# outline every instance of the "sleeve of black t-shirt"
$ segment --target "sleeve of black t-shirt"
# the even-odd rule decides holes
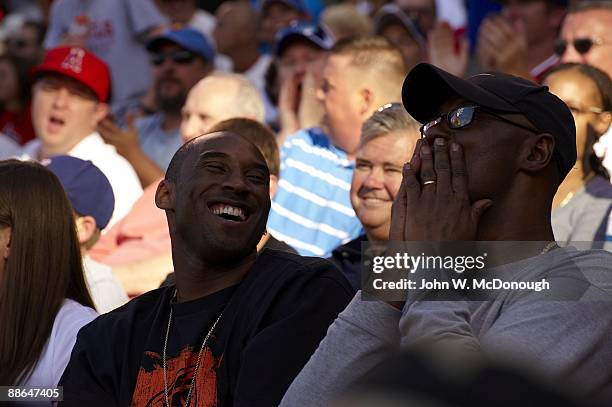
[[[328,261],[318,260],[304,266],[303,273],[300,269],[294,277],[286,282],[261,322],[261,328],[242,351],[240,371],[234,393],[234,407],[277,406],[288,387],[314,352],[325,335],[328,328],[353,297],[353,291],[344,277]]]
[[[149,327],[154,323],[159,304],[166,301],[173,289],[158,289],[145,294],[112,312],[102,315],[81,329],[71,355],[70,361],[58,384],[63,387],[63,401],[60,406],[122,406],[130,403],[142,353],[141,344],[145,343],[149,330],[142,327]]]
[[[106,328],[107,324],[94,321],[90,324],[82,328],[77,337],[76,343],[72,351],[70,362],[58,385],[63,387],[63,401],[60,406],[99,406],[106,405],[111,406],[120,404],[114,397],[117,393],[113,385],[116,374],[113,361],[108,359],[113,353],[109,348],[112,344]]]

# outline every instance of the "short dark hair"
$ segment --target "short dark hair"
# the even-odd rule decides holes
[[[271,175],[278,175],[280,170],[280,161],[278,147],[273,133],[264,125],[252,119],[240,118],[236,118],[223,121],[214,126],[206,133],[192,139],[187,142],[176,152],[171,161],[166,172],[165,179],[175,184],[180,180],[180,171],[186,158],[196,142],[207,135],[217,132],[229,132],[243,138],[258,148],[265,160]]]
[[[179,148],[172,158],[166,172],[165,179],[175,184],[178,183],[180,176],[180,170],[188,154],[194,146],[197,139],[198,141],[201,136],[198,136],[188,141]]]

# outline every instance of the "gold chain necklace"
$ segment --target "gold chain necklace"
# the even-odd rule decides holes
[[[544,247],[540,253],[540,255],[544,254],[555,248],[556,245],[557,247],[557,243],[555,241],[551,241],[553,242],[550,242]]]
[[[170,407],[168,390],[167,377],[166,357],[168,340],[171,323],[173,315],[172,300],[176,298],[177,293],[175,288],[174,294],[171,300],[170,311],[166,333],[164,342],[162,363],[163,367],[164,385],[164,391],[166,407]],[[185,407],[189,406],[191,399],[192,390],[195,383],[200,364],[202,354],[204,347],[223,314],[222,310],[205,337],[200,348],[194,372],[189,389],[188,395],[186,401]]]

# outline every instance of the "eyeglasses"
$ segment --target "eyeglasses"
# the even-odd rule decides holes
[[[426,138],[428,130],[445,120],[450,129],[458,129],[463,128],[471,124],[474,118],[474,113],[476,109],[480,109],[502,121],[520,128],[534,133],[538,133],[538,130],[531,128],[515,122],[482,107],[473,105],[471,106],[465,106],[459,107],[441,115],[435,119],[425,124],[420,127],[421,138]]]
[[[576,51],[580,54],[583,55],[589,52],[593,45],[603,45],[604,43],[601,39],[581,38],[575,38],[571,43]],[[568,44],[568,40],[560,39],[555,43],[555,52],[558,56],[562,56],[566,52]]]
[[[189,64],[195,59],[196,55],[192,52],[185,50],[178,50],[173,52],[163,53],[160,52],[156,53],[152,53],[150,60],[153,65],[158,66],[163,64],[167,58],[171,58],[174,63],[179,64]]]

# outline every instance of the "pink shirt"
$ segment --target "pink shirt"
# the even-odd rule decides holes
[[[171,244],[165,212],[155,206],[155,192],[161,179],[146,187],[144,192],[124,218],[120,219],[111,229],[106,232],[88,254],[95,260],[111,266],[121,266],[164,255],[171,253]]]

